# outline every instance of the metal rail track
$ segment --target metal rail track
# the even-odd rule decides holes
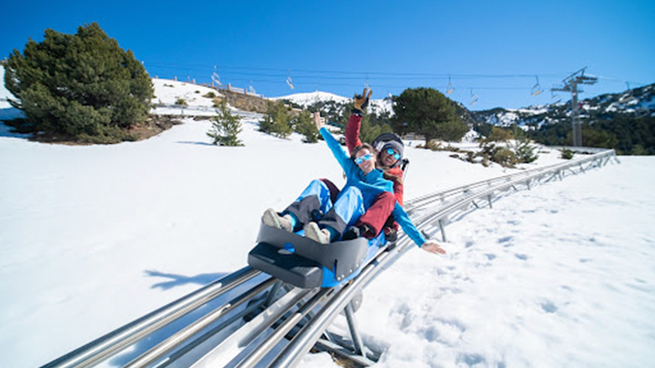
[[[193,312],[198,313],[203,309],[211,309],[175,332],[163,337],[152,347],[127,363],[125,367],[274,367],[296,367],[309,350],[328,351],[352,367],[373,365],[380,355],[364,345],[356,327],[352,300],[380,273],[415,246],[403,233],[394,246],[385,248],[366,265],[358,276],[346,284],[336,288],[305,290],[290,287],[249,267],[244,267],[85,345],[43,366],[42,368],[77,368],[93,366],[103,363],[110,365],[109,359],[144,339],[154,338],[155,333]],[[478,182],[416,198],[406,202],[405,206],[416,226],[426,234],[440,232],[445,241],[445,227],[449,217],[487,205],[491,207],[494,201],[518,189],[520,185],[530,188],[535,185],[603,166],[613,159],[618,162],[613,149],[562,163],[529,170]],[[326,330],[341,313],[345,313],[351,336],[342,337]],[[233,296],[228,295],[240,289],[245,289]]]

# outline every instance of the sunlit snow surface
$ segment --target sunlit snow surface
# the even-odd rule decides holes
[[[108,146],[68,146],[33,143],[4,129],[0,131],[0,347],[0,367],[35,367],[46,363],[219,277],[245,266],[247,252],[253,247],[261,213],[268,207],[283,209],[312,178],[327,177],[342,185],[342,172],[324,143],[302,144],[299,135],[285,141],[257,132],[257,118],[245,120],[241,138],[246,147],[233,148],[210,146],[208,121],[185,119],[183,124],[146,141]],[[511,194],[484,208],[453,219],[447,230],[446,256],[436,256],[414,249],[383,273],[364,291],[364,304],[356,315],[365,342],[386,350],[377,367],[647,367],[655,360],[655,230],[654,158],[648,157],[620,157],[622,162]],[[406,199],[511,172],[497,166],[486,168],[450,158],[448,152],[433,152],[407,147],[406,154],[412,161],[406,180]],[[301,367],[335,367],[327,354],[306,356]],[[559,162],[557,151],[549,151],[527,168]],[[0,113],[16,113],[8,107],[0,107]],[[337,319],[336,328],[343,328],[344,321]]]

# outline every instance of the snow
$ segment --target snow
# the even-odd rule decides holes
[[[312,178],[327,177],[342,185],[342,172],[324,143],[304,144],[296,134],[286,141],[257,132],[257,117],[248,117],[240,138],[246,147],[215,147],[206,135],[211,123],[184,118],[184,123],[146,141],[104,146],[66,146],[34,143],[0,128],[0,296],[0,367],[38,367],[215,279],[245,266],[247,252],[253,247],[261,213],[270,206],[279,210],[291,202]],[[655,175],[654,157],[620,157],[622,162],[514,193],[487,207],[450,220],[444,245],[449,255],[438,257],[415,249],[382,273],[364,292],[364,302],[356,317],[365,341],[386,349],[377,367],[645,367],[655,359],[655,235],[651,227],[655,216],[655,197],[651,183]],[[512,172],[497,166],[487,168],[450,158],[450,152],[435,152],[406,147],[406,154],[411,160],[405,187],[407,199]],[[302,367],[336,367],[325,353],[304,357]],[[557,150],[542,151],[539,160],[525,168],[559,162]],[[12,108],[2,108],[1,114],[17,114]],[[155,95],[164,96],[159,86]],[[340,317],[336,327],[344,327]]]
[[[324,101],[334,101],[340,104],[346,104],[351,102],[353,98],[344,97],[328,92],[314,91],[316,92],[304,93],[298,93],[280,97],[268,98],[272,100],[289,100],[301,106],[306,107],[310,106],[318,102]],[[393,114],[392,105],[389,99],[371,99],[369,109],[373,112],[380,114],[385,113]]]
[[[544,114],[548,113],[548,106],[542,105],[538,105],[540,106],[532,106],[529,108],[520,109],[514,110],[527,115],[537,115]]]
[[[11,96],[10,92],[6,89],[4,82],[4,66],[0,66],[0,73],[3,77],[3,81],[0,85],[0,109],[3,109],[11,107],[7,101],[7,97]]]
[[[335,101],[338,103],[347,103],[351,101],[351,99],[327,92],[316,91],[314,92],[302,93],[298,93],[279,97],[271,98],[269,99],[276,100],[289,100],[302,106],[308,106],[313,104],[317,102],[326,101]]]
[[[155,91],[155,96],[152,100],[153,104],[173,104],[179,99],[184,99],[189,107],[213,107],[214,103],[211,97],[204,97],[211,93],[218,97],[222,95],[216,89],[191,83],[161,79],[152,79],[153,84]]]

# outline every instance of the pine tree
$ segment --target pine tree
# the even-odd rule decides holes
[[[312,114],[308,111],[304,109],[295,119],[294,130],[301,135],[305,136],[305,142],[310,143],[314,143],[318,142],[320,135],[316,127]]]
[[[212,118],[213,122],[211,130],[206,134],[213,139],[213,144],[224,146],[243,146],[243,143],[238,138],[238,136],[242,131],[241,117],[232,115],[224,99],[220,104],[219,109],[216,111],[218,115]]]
[[[262,121],[260,121],[260,131],[282,138],[287,138],[293,132],[292,119],[290,109],[282,102],[270,102],[269,100],[267,111]]]
[[[468,128],[459,118],[456,114],[454,103],[437,90],[430,88],[421,88],[411,89],[405,89],[395,100],[394,109],[395,116],[393,120],[394,124],[394,130],[398,132],[405,133],[413,132],[424,136],[426,140],[426,147],[429,147],[429,141],[436,138],[453,141],[461,140],[468,130]]]
[[[117,41],[107,36],[96,22],[79,28],[74,36],[47,29],[42,43],[28,40],[23,53],[15,49],[9,57],[5,69],[5,87],[16,97],[9,101],[13,106],[24,111],[26,118],[22,128],[28,128],[33,132],[44,132],[70,135],[74,137],[120,134],[121,129],[129,127],[147,118],[153,93],[151,80],[141,63],[137,61],[131,51],[125,51],[120,48]]]

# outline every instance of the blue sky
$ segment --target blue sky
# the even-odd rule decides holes
[[[45,29],[74,34],[80,25],[96,22],[125,49],[131,49],[152,76],[208,83],[215,70],[222,83],[244,88],[251,87],[269,98],[298,92],[325,91],[348,97],[368,84],[374,91],[374,99],[397,94],[410,87],[433,87],[447,94],[449,83],[453,90],[448,96],[474,110],[498,107],[515,108],[548,103],[559,97],[564,101],[570,100],[570,94],[552,95],[550,88],[558,86],[569,75],[587,66],[586,75],[599,77],[597,85],[583,87],[582,99],[610,92],[617,92],[655,82],[655,1],[560,1],[357,1],[169,1],[147,2],[117,0],[110,2],[76,1],[27,1],[2,4],[3,21],[0,25],[0,56],[5,57],[14,49],[22,50],[29,37],[40,42]],[[544,92],[536,96],[530,94],[537,81]],[[293,80],[294,90],[285,83],[289,76]]]

